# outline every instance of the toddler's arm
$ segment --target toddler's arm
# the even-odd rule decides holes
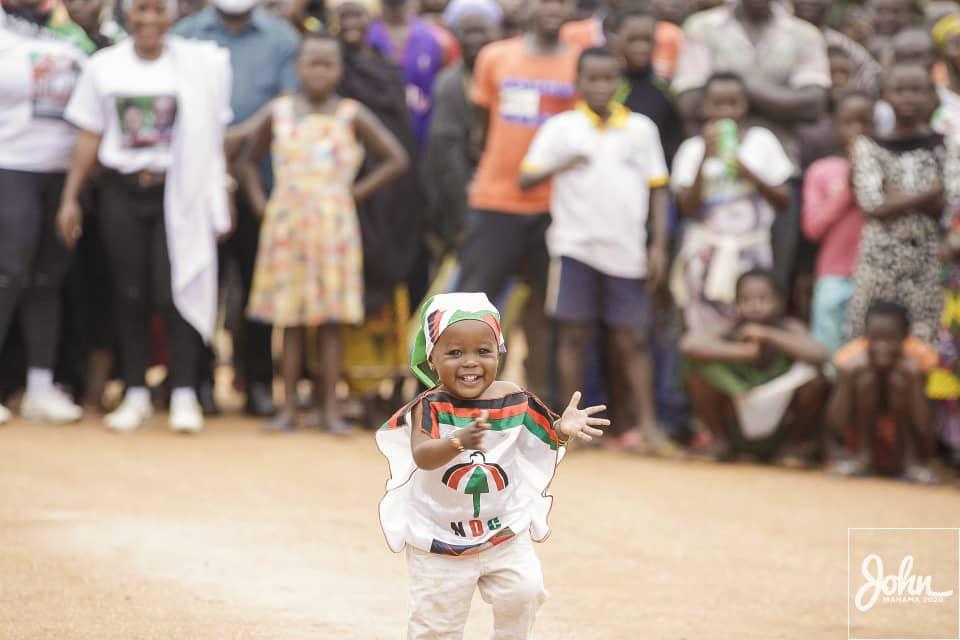
[[[422,428],[422,405],[418,405],[412,410],[411,431],[411,448],[414,461],[419,468],[426,470],[431,470],[439,468],[451,461],[464,450],[472,450],[483,451],[482,444],[483,435],[491,427],[487,420],[487,411],[482,412],[479,418],[468,425],[454,432],[450,436],[442,438],[433,438]]]

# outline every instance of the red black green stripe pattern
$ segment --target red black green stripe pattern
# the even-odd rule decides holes
[[[481,543],[470,545],[454,545],[435,539],[431,542],[431,553],[436,553],[455,556],[459,556],[475,554],[486,550],[509,540],[513,538],[516,534],[508,527],[497,532],[486,541]]]
[[[553,425],[558,416],[534,395],[526,391],[521,391],[493,400],[466,400],[455,397],[441,390],[434,389],[423,394],[395,414],[381,429],[392,429],[406,426],[406,416],[412,407],[419,403],[422,409],[421,428],[433,438],[440,438],[439,425],[444,424],[463,427],[480,417],[482,411],[487,411],[492,431],[501,431],[523,427],[554,450],[558,445],[558,437]]]

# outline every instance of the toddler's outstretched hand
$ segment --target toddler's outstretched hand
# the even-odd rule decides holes
[[[564,435],[571,439],[575,437],[586,442],[590,441],[595,437],[600,437],[604,434],[598,427],[610,426],[610,421],[606,419],[590,417],[607,409],[605,405],[599,405],[580,409],[581,392],[577,391],[573,394],[569,403],[557,424],[558,430]]]

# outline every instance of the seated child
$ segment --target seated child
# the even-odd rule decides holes
[[[687,330],[696,333],[709,330],[720,322],[732,319],[735,284],[739,275],[754,268],[772,268],[771,230],[776,210],[786,208],[791,200],[787,182],[794,172],[794,166],[774,134],[764,127],[743,127],[748,110],[748,98],[742,78],[733,73],[716,73],[708,80],[704,90],[702,112],[707,122],[702,135],[688,139],[680,146],[673,164],[672,187],[677,194],[679,210],[689,221],[671,276],[671,290],[678,305],[684,308]]]
[[[667,169],[655,124],[648,118],[612,101],[622,79],[619,62],[608,49],[592,48],[582,52],[578,66],[578,87],[584,99],[573,109],[550,118],[537,133],[523,163],[518,182],[524,190],[552,178],[551,207],[552,222],[547,234],[547,246],[552,260],[547,312],[559,323],[557,358],[560,394],[565,398],[582,387],[589,343],[597,321],[603,322],[623,364],[625,378],[641,429],[638,448],[645,444],[650,453],[670,450],[665,437],[659,430],[654,405],[653,377],[649,346],[651,315],[651,292],[661,280],[666,266]],[[599,199],[589,194],[604,194]]]
[[[696,417],[709,428],[713,439],[711,456],[720,461],[732,460],[738,453],[751,453],[768,460],[781,453],[781,458],[798,457],[805,463],[814,462],[821,445],[818,429],[826,388],[820,370],[830,357],[828,351],[814,339],[800,322],[784,317],[784,301],[772,271],[751,269],[736,281],[735,320],[718,324],[712,331],[689,332],[683,339],[681,349],[688,362],[687,379],[688,390]]]
[[[828,422],[848,440],[853,455],[833,465],[832,471],[842,475],[864,475],[872,471],[895,475],[902,474],[908,479],[928,483],[937,480],[927,464],[932,453],[931,411],[925,392],[926,372],[936,365],[937,355],[933,349],[917,338],[910,335],[910,324],[906,307],[886,301],[874,301],[866,313],[865,336],[848,343],[835,356],[838,372],[837,383],[827,410]]]
[[[593,415],[605,409],[601,405],[579,410],[580,393],[576,392],[560,418],[538,399],[515,384],[496,379],[499,357],[505,350],[498,311],[482,293],[437,294],[423,303],[420,326],[411,359],[411,369],[430,389],[400,410],[377,433],[377,445],[390,464],[390,478],[380,506],[381,523],[389,548],[398,553],[406,547],[411,605],[407,638],[414,640],[461,638],[473,595],[478,586],[484,600],[493,606],[493,638],[529,639],[537,610],[545,598],[542,571],[530,540],[543,541],[549,533],[547,518],[552,501],[548,489],[567,442],[574,436],[586,442],[603,434],[598,428],[610,423]],[[470,563],[460,556],[474,556]]]

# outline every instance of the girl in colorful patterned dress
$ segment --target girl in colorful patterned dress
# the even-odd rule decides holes
[[[248,313],[251,318],[285,328],[281,369],[285,387],[285,404],[270,427],[288,431],[296,425],[296,387],[302,368],[305,328],[318,326],[321,355],[314,382],[314,396],[322,406],[316,421],[335,434],[349,430],[337,408],[336,385],[340,377],[342,354],[339,325],[360,323],[364,318],[362,248],[355,203],[367,198],[407,168],[409,158],[396,138],[363,106],[334,93],[343,69],[338,41],[328,36],[308,34],[301,46],[296,64],[302,92],[276,99],[258,112],[242,168],[247,194],[254,210],[264,217]],[[260,175],[260,162],[269,149],[272,153],[275,185],[268,202]],[[358,182],[354,182],[367,147],[383,161]]]
[[[555,415],[539,399],[513,383],[496,380],[499,357],[505,350],[498,312],[483,293],[440,294],[423,303],[421,322],[410,365],[419,379],[431,388],[399,411],[377,434],[377,445],[388,460],[391,474],[380,508],[381,524],[389,547],[396,553],[406,548],[410,589],[409,640],[461,639],[475,588],[493,608],[494,628],[491,638],[529,639],[536,613],[545,598],[541,567],[530,540],[543,541],[549,533],[547,518],[553,498],[547,492],[565,445],[572,436],[589,442],[610,421],[592,416],[606,408],[600,405],[579,410],[580,392],[574,393],[562,416]]]

